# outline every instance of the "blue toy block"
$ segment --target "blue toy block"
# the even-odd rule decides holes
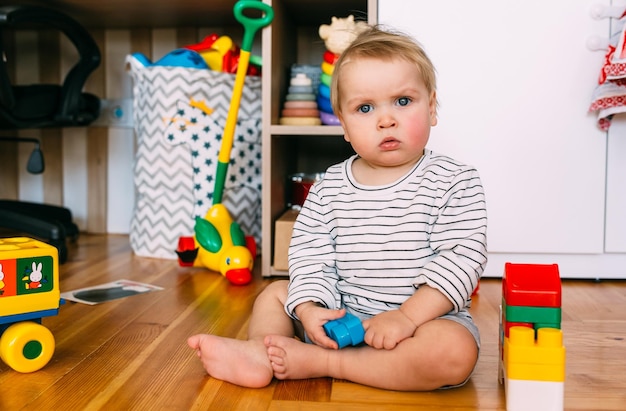
[[[355,346],[363,342],[365,332],[361,322],[357,317],[347,312],[344,317],[327,322],[323,327],[327,335],[339,344],[339,348],[343,348],[349,345]]]

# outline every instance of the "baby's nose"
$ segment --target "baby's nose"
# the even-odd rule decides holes
[[[379,118],[378,125],[379,128],[387,128],[392,127],[396,125],[396,121],[394,117],[390,115],[386,114],[384,114]]]

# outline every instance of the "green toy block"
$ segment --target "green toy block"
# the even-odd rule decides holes
[[[502,307],[504,312],[504,316],[507,322],[515,322],[548,324],[553,328],[560,328],[561,318],[561,308],[543,307],[510,306],[507,306],[503,299]],[[559,327],[553,327],[558,323]]]

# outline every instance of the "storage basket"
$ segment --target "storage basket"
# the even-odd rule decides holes
[[[160,66],[146,66],[130,54],[126,60],[133,83],[133,113],[137,146],[134,168],[134,183],[136,191],[136,202],[131,223],[130,236],[131,246],[136,255],[172,259],[178,258],[175,252],[180,237],[193,235],[195,216],[203,216],[211,204],[211,180],[215,173],[221,135],[226,119],[236,75],[204,69]],[[247,76],[244,85],[235,137],[223,199],[224,204],[247,235],[253,235],[260,246],[261,235],[261,77]],[[199,175],[203,175],[204,183],[200,182]],[[205,145],[211,146],[203,151]],[[204,162],[197,161],[200,156]]]

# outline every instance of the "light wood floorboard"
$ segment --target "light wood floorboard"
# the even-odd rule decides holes
[[[253,283],[244,287],[232,286],[218,274],[199,269],[179,267],[176,261],[137,257],[133,254],[126,236],[108,235],[84,235],[71,247],[69,261],[60,267],[62,292],[125,278],[162,286],[164,290],[93,306],[71,303],[63,305],[58,316],[45,318],[43,323],[53,332],[56,340],[56,351],[50,363],[41,370],[30,374],[18,374],[0,361],[0,410],[312,410],[441,410],[504,410],[504,391],[497,381],[498,337],[498,309],[501,297],[500,280],[483,279],[471,310],[481,331],[482,345],[480,360],[470,381],[460,389],[422,393],[408,393],[385,391],[327,378],[285,382],[275,381],[264,389],[247,389],[213,379],[206,375],[195,355],[186,345],[186,338],[194,333],[205,332],[245,339],[248,318],[255,296],[273,280],[264,278],[257,272]],[[564,407],[569,410],[626,410],[626,281],[563,281],[563,327],[567,358]]]

